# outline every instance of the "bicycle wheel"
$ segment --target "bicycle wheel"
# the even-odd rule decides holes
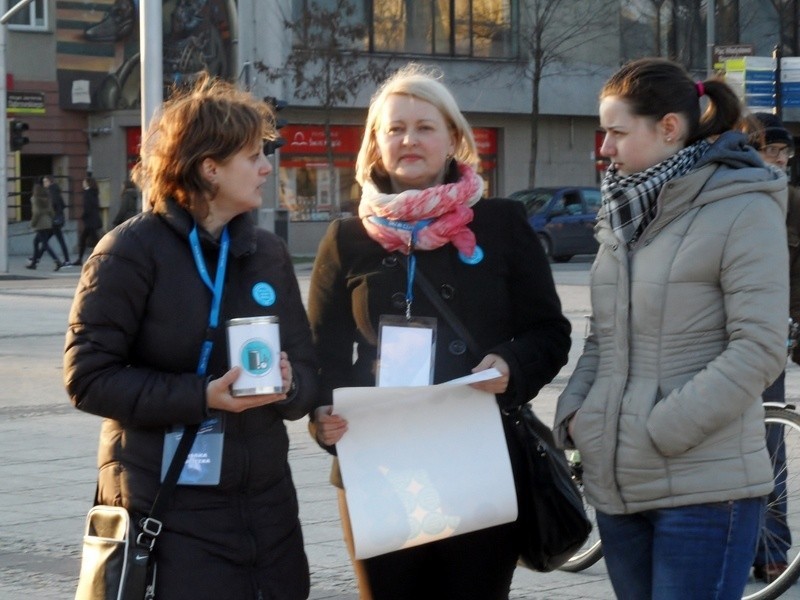
[[[779,597],[795,583],[800,575],[800,415],[789,409],[777,407],[766,407],[765,421],[768,429],[768,439],[778,440],[770,447],[770,456],[776,476],[776,490],[769,498],[767,506],[767,519],[779,525],[763,526],[759,542],[758,554],[768,562],[783,562],[783,558],[776,557],[785,553],[787,567],[785,571],[772,581],[766,582],[751,576],[742,600],[772,600]],[[776,532],[782,528],[784,533]],[[785,456],[785,461],[780,460]]]
[[[596,525],[595,510],[584,498],[584,505],[587,515],[593,526],[589,536],[583,546],[563,565],[558,569],[569,572],[578,572],[590,567],[601,559],[603,555],[598,529]],[[566,456],[569,463],[573,478],[579,489],[583,494],[582,473],[582,466],[580,460],[580,453],[576,450],[566,450]]]

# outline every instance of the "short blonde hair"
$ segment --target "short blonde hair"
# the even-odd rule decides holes
[[[475,168],[478,163],[478,154],[471,127],[461,112],[452,94],[442,82],[440,73],[432,68],[427,68],[416,63],[409,63],[386,80],[373,96],[370,105],[363,138],[356,163],[356,180],[362,185],[367,181],[373,168],[380,172],[385,173],[378,151],[376,135],[383,108],[388,97],[395,94],[410,96],[428,102],[436,107],[442,114],[455,140],[454,158]]]
[[[222,163],[245,147],[261,140],[271,140],[277,137],[274,112],[267,103],[238,88],[232,83],[203,74],[190,88],[178,90],[163,105],[151,122],[143,139],[139,161],[132,172],[132,179],[146,195],[152,207],[172,198],[193,214],[207,214],[209,201],[213,196],[216,188],[201,175],[201,166],[206,157]]]

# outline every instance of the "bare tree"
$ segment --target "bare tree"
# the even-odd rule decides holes
[[[558,64],[564,64],[581,48],[585,49],[607,36],[613,28],[608,27],[608,19],[618,15],[618,0],[597,0],[592,3],[592,10],[586,10],[585,4],[571,0],[527,0],[520,34],[524,63],[524,76],[532,82],[531,111],[530,123],[531,139],[528,186],[535,187],[537,172],[538,144],[540,117],[540,91],[543,78],[556,73],[554,67]]]
[[[800,25],[800,1],[796,0],[770,0],[770,3],[776,12],[780,26],[779,36],[781,49],[786,55],[797,55],[800,50],[798,42],[798,28]]]
[[[351,0],[332,0],[327,2],[312,1],[303,3],[294,20],[284,16],[284,26],[292,42],[292,49],[282,66],[272,67],[260,61],[255,63],[255,68],[271,81],[290,80],[293,85],[293,96],[300,100],[314,99],[323,111],[329,186],[335,183],[335,171],[331,138],[331,117],[334,108],[353,99],[365,83],[381,81],[388,73],[389,59],[378,60],[364,51],[369,30],[357,13],[356,6]],[[340,213],[339,195],[330,189],[330,196],[334,201],[334,217]]]

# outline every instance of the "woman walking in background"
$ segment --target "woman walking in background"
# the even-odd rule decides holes
[[[120,203],[119,208],[111,225],[115,227],[130,218],[141,212],[138,205],[139,195],[136,185],[130,180],[127,179],[123,182],[120,194]]]
[[[48,194],[43,185],[36,183],[33,187],[31,199],[31,227],[35,232],[33,243],[33,254],[26,266],[27,269],[36,269],[39,262],[45,250],[55,262],[55,271],[59,271],[63,264],[48,243],[53,234],[53,218],[54,214]]]
[[[46,190],[49,197],[54,214],[53,221],[53,234],[59,244],[64,257],[63,266],[71,265],[70,261],[68,248],[62,230],[66,222],[66,206],[60,188],[51,176],[43,176],[42,183]]]
[[[773,475],[766,447],[761,393],[785,367],[788,305],[788,255],[785,223],[787,184],[784,174],[767,167],[737,127],[742,110],[730,87],[714,79],[696,83],[680,64],[650,57],[625,64],[606,84],[600,94],[600,121],[606,135],[600,151],[612,160],[601,187],[603,202],[596,233],[600,246],[591,273],[592,318],[583,352],[558,402],[555,424],[560,443],[580,450],[585,496],[595,509],[609,575],[617,597],[626,600],[713,600],[741,598],[753,562],[766,497],[773,488]]]
[[[103,226],[100,209],[98,185],[95,179],[91,177],[86,177],[83,181],[83,212],[81,217],[82,225],[82,230],[79,237],[78,259],[72,264],[78,265],[82,264],[84,252],[89,248],[92,248],[100,239],[100,232]]]

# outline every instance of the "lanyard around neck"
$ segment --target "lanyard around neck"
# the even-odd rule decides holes
[[[196,267],[202,280],[212,293],[212,302],[209,316],[208,329],[201,350],[197,373],[201,376],[205,375],[213,343],[211,339],[211,332],[218,326],[221,303],[223,292],[228,253],[230,242],[227,226],[223,229],[215,279],[211,281],[202,252],[196,222],[189,235],[190,244]]]
[[[415,274],[416,261],[416,257],[414,253],[414,246],[416,242],[416,238],[417,232],[429,224],[432,220],[426,220],[415,223],[410,229],[410,234],[408,246],[408,253],[407,258],[408,264],[407,268],[408,276],[405,304],[405,319],[411,321],[411,308],[413,300],[413,286]]]

